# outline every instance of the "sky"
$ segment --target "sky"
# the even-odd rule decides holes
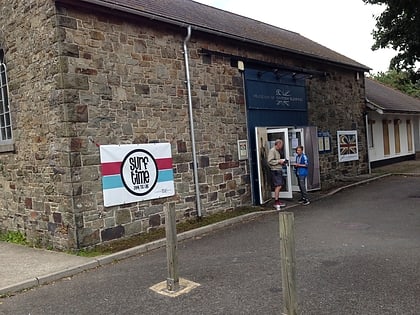
[[[374,43],[372,32],[375,28],[376,22],[374,16],[380,15],[384,8],[377,5],[366,4],[361,0],[260,0],[256,1],[236,0],[193,0],[195,1],[257,20],[297,33],[371,68],[370,74],[387,71],[391,58],[395,56],[397,52],[391,49],[380,49],[372,52],[371,48]]]

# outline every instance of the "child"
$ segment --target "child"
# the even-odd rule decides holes
[[[309,205],[310,203],[306,189],[306,185],[305,185],[307,174],[308,176],[308,165],[309,161],[307,156],[303,153],[303,146],[298,146],[296,149],[297,157],[296,155],[295,171],[298,181],[299,189],[300,187],[301,198],[298,203],[302,203],[304,205]]]

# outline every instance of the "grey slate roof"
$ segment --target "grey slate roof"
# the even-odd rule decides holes
[[[365,90],[367,102],[374,106],[374,108],[378,109],[384,112],[393,113],[405,113],[420,114],[420,99],[415,98],[407,95],[397,90],[387,86],[375,80],[366,77],[365,82]]]
[[[83,3],[87,3],[99,5],[111,9],[130,13],[155,19],[182,26],[191,25],[194,35],[194,30],[198,30],[241,41],[253,43],[314,58],[363,71],[368,71],[370,68],[309,39],[295,32],[290,31],[255,20],[193,1],[189,0],[70,0],[54,0],[57,2],[64,2],[72,4]]]

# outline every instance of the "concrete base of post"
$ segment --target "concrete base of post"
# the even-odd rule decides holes
[[[168,281],[164,281],[157,284],[149,288],[159,294],[172,297],[176,297],[180,295],[188,293],[195,288],[199,286],[200,286],[200,284],[181,278],[179,278],[178,289],[176,290],[169,290],[168,287]]]

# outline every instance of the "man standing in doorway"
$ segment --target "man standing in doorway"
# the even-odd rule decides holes
[[[274,187],[274,191],[275,201],[274,206],[278,211],[282,207],[286,207],[286,204],[280,201],[279,197],[281,189],[284,184],[284,180],[282,174],[282,165],[287,163],[287,160],[281,158],[281,152],[283,149],[283,140],[279,139],[276,139],[274,145],[270,150],[268,154],[267,161],[270,166],[271,170],[272,183]]]

